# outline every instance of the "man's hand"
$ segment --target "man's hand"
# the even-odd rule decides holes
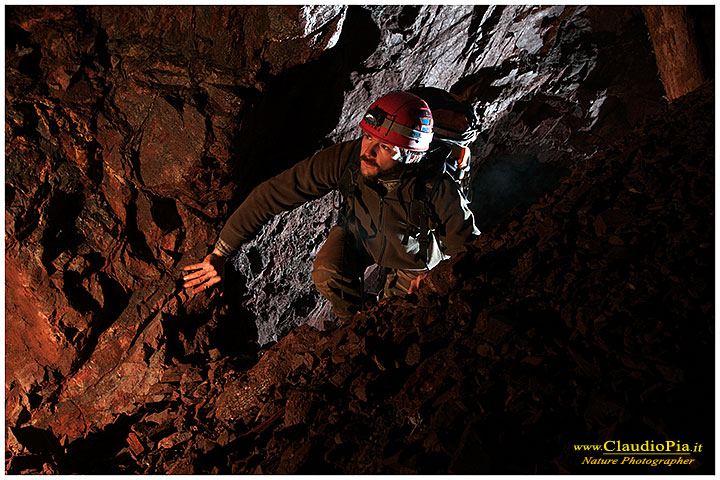
[[[192,294],[198,293],[220,282],[223,276],[226,257],[220,254],[215,251],[205,257],[202,263],[185,266],[183,271],[194,271],[183,277],[184,283],[183,287],[186,288],[196,287],[192,289]]]

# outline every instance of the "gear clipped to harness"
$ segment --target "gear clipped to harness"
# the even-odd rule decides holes
[[[423,161],[429,168],[437,169],[441,173],[447,173],[459,184],[464,195],[469,197],[469,182],[470,160],[471,156],[469,146],[477,137],[479,132],[479,120],[472,106],[462,101],[458,97],[451,93],[435,87],[419,87],[409,91],[426,101],[431,110],[434,122],[433,130],[434,134],[428,150]]]

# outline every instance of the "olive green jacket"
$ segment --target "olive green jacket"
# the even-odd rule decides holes
[[[404,176],[390,181],[367,183],[359,178],[356,192],[352,198],[351,210],[354,214],[349,217],[347,228],[359,240],[378,265],[395,269],[408,270],[421,270],[432,269],[441,261],[465,249],[466,245],[480,234],[470,210],[456,183],[445,174],[429,196],[439,222],[430,238],[427,259],[419,257],[420,245],[416,237],[407,237],[408,215],[408,202],[415,191],[415,177]],[[359,161],[361,140],[336,144],[308,158],[256,187],[232,215],[220,233],[220,250],[233,251],[252,238],[267,221],[280,212],[292,209],[337,189],[340,178],[350,160]]]

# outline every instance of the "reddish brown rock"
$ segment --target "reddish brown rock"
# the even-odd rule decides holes
[[[33,424],[50,430],[59,438],[74,439],[134,409],[164,369],[165,351],[161,319],[186,308],[174,298],[182,254],[190,249],[185,264],[198,260],[214,241],[218,226],[197,213],[203,211],[221,221],[228,209],[216,201],[228,199],[232,189],[215,186],[217,176],[209,173],[219,160],[227,165],[233,158],[232,138],[243,102],[234,90],[243,80],[252,88],[260,85],[254,77],[261,60],[273,62],[280,70],[312,58],[333,45],[344,17],[345,7],[161,8],[114,7],[91,9],[18,7],[11,12],[9,63],[10,139],[8,143],[9,221],[8,278],[13,280],[8,291],[7,321],[9,345],[8,379],[8,411],[13,423],[27,421],[28,410],[34,410]],[[263,60],[243,54],[267,45],[287,49],[283,60],[271,51]],[[56,398],[58,403],[37,411],[38,402],[27,398]],[[40,85],[47,85],[50,97],[44,97]],[[193,68],[193,58],[205,59]]]

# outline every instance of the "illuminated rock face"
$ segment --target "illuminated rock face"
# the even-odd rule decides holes
[[[279,339],[304,322],[319,324],[328,315],[309,278],[310,264],[336,217],[328,197],[277,217],[234,259],[223,300],[200,295],[189,300],[179,285],[182,267],[205,256],[225,219],[254,186],[330,143],[355,138],[358,118],[373,99],[391,90],[425,84],[447,88],[473,103],[483,118],[483,136],[474,146],[474,209],[484,230],[495,226],[514,208],[522,210],[558,185],[559,178],[607,147],[649,113],[660,109],[663,93],[640,9],[621,7],[535,7],[391,6],[383,7],[7,7],[6,76],[6,429],[11,472],[102,469],[102,457],[136,472],[135,459],[151,450],[188,445],[190,405],[197,420],[213,414],[201,406],[210,393],[217,395],[256,360],[257,345]],[[284,418],[286,428],[308,421],[308,405],[330,400],[295,391]],[[274,354],[264,362],[286,373],[317,366],[317,358],[303,357]],[[612,212],[593,221],[595,232],[617,243],[613,230],[628,224]],[[206,434],[205,454],[242,432],[229,429],[222,440]],[[121,443],[98,456],[91,444],[121,436]],[[153,457],[153,471],[188,471],[185,463],[163,464]],[[412,366],[424,357],[404,342],[403,361]],[[311,350],[324,336],[304,329],[302,344]],[[364,388],[359,383],[351,388],[362,399]],[[365,345],[371,358],[378,345]],[[339,374],[333,385],[351,378]]]
[[[178,284],[180,267],[203,258],[228,210],[227,203],[237,188],[231,171],[241,172],[240,145],[234,139],[246,118],[243,114],[272,75],[311,61],[336,43],[347,9],[332,7],[149,8],[16,8],[9,12],[8,51],[7,236],[7,417],[9,427],[31,420],[65,442],[111,422],[120,414],[135,410],[157,382],[169,357],[165,317],[186,312]]]

